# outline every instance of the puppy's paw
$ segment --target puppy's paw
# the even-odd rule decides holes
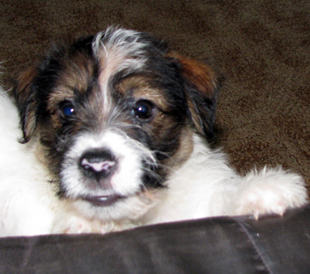
[[[253,172],[249,174],[244,178],[242,187],[240,191],[236,207],[236,215],[246,215],[253,214],[257,220],[260,215],[269,214],[273,214],[282,215],[287,209],[299,207],[305,204],[308,198],[307,191],[305,187],[304,180],[299,175],[285,172],[281,168],[268,170],[265,168],[259,172]]]

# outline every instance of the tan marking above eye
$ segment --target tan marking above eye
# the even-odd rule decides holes
[[[142,100],[146,100],[151,102],[160,110],[165,112],[169,111],[169,107],[167,104],[167,99],[164,92],[160,88],[156,87],[150,78],[141,76],[134,76],[124,80],[116,86],[117,92],[121,93],[124,97],[129,96],[136,98],[137,101]]]
[[[64,101],[70,101],[74,99],[74,94],[73,89],[68,88],[64,86],[55,86],[57,87],[53,89],[55,90],[49,95],[48,102],[47,110],[51,113],[53,113],[57,110],[60,103]]]

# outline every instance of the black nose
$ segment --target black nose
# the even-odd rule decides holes
[[[84,153],[80,159],[80,168],[81,168],[84,175],[89,178],[99,180],[107,177],[111,175],[116,168],[116,161],[111,152],[107,150],[92,150]]]

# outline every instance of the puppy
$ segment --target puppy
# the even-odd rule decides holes
[[[17,169],[1,181],[1,235],[32,235],[36,234],[105,232],[119,230],[135,226],[213,216],[251,214],[257,218],[262,214],[283,214],[286,209],[301,206],[306,203],[307,195],[303,179],[298,175],[286,172],[279,168],[252,172],[243,178],[228,165],[224,155],[209,148],[207,141],[212,135],[219,86],[214,73],[209,67],[171,51],[165,43],[145,33],[118,28],[110,28],[96,35],[79,39],[67,46],[55,46],[39,63],[21,75],[14,91],[22,132],[21,145],[15,141],[18,135],[15,110],[10,106],[10,119],[5,110],[1,119],[1,136],[10,127],[10,136],[3,137],[10,145],[4,145],[1,161],[6,162],[10,158],[9,169]],[[9,102],[2,103],[7,107]]]

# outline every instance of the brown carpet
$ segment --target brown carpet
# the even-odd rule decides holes
[[[208,62],[218,71],[226,77],[219,102],[217,120],[218,138],[217,145],[222,146],[229,156],[233,165],[243,173],[247,171],[253,166],[261,167],[267,164],[273,166],[280,164],[303,175],[310,186],[310,1],[258,0],[231,1],[219,0],[137,0],[133,1],[119,0],[60,0],[53,1],[31,0],[27,1],[15,0],[0,0],[0,59],[4,68],[3,83],[8,86],[10,77],[25,68],[44,52],[52,40],[69,36],[94,33],[112,24],[150,32],[169,41],[173,48],[186,55]]]

